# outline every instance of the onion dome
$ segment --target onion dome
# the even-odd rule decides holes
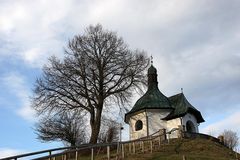
[[[133,107],[130,112],[128,112],[125,116],[125,122],[128,122],[129,116],[130,115],[142,110],[151,109],[173,109],[171,106],[169,101],[167,97],[163,94],[161,92],[158,88],[157,74],[157,70],[152,64],[148,70],[148,89],[146,93],[139,99],[137,101]]]

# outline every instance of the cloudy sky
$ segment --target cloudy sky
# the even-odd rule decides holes
[[[200,132],[212,134],[216,136],[225,129],[230,129],[240,134],[240,18],[240,0],[203,0],[199,1],[189,0],[109,0],[34,0],[0,0],[0,157],[8,155],[57,147],[61,143],[42,143],[37,140],[32,128],[36,120],[29,101],[36,78],[40,76],[42,66],[47,63],[47,59],[50,55],[63,56],[63,49],[67,43],[74,35],[83,33],[85,28],[91,24],[101,23],[104,28],[117,32],[129,45],[133,49],[137,48],[142,49],[154,57],[154,64],[158,71],[159,89],[167,96],[179,93],[182,87],[185,95],[194,106],[201,111],[206,122],[200,125]]]

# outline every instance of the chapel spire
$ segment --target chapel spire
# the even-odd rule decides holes
[[[153,65],[153,58],[151,55],[151,65],[148,70],[148,90],[153,88],[157,88],[158,86],[157,75],[157,71],[155,67]]]

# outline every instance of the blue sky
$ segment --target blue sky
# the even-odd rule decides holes
[[[50,0],[0,0],[0,6],[0,157],[15,154],[60,146],[62,143],[42,143],[37,140],[32,128],[37,119],[30,105],[30,98],[36,77],[41,76],[41,67],[47,63],[47,58],[52,55],[63,57],[63,50],[67,43],[74,35],[83,33],[85,28],[91,24],[101,23],[104,28],[117,32],[133,49],[137,48],[142,49],[154,57],[154,64],[158,71],[159,88],[167,97],[180,92],[182,87],[185,95],[194,106],[201,111],[206,122],[200,125],[200,132],[207,133],[217,136],[225,129],[230,129],[240,134],[240,47],[240,0],[205,0],[199,1],[185,0],[181,1],[177,0],[168,1],[162,0],[152,0],[148,1],[140,0],[100,0]],[[129,133],[125,131],[125,140]]]

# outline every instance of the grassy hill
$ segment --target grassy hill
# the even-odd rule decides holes
[[[163,143],[159,147],[159,141],[153,142],[153,153],[150,152],[151,150],[150,144],[148,142],[144,142],[144,154],[141,146],[139,146],[140,143],[136,144],[136,150],[135,154],[132,152],[128,152],[129,148],[129,144],[125,146],[125,156],[124,160],[236,160],[238,155],[240,160],[240,155],[238,154],[236,157],[236,153],[231,150],[223,145],[219,143],[213,141],[209,139],[199,138],[193,139],[171,139],[169,143]],[[106,150],[105,146],[98,149],[94,149],[95,154],[94,155],[94,160],[107,160]],[[91,160],[91,151],[89,149],[78,151],[78,159],[83,160]],[[111,149],[111,160],[116,160],[117,153],[116,147]],[[68,160],[75,160],[75,151],[68,154],[67,157]],[[60,155],[56,156],[55,160],[62,160],[63,158],[61,152]],[[49,158],[42,157],[41,160],[48,160]],[[121,156],[121,151],[120,154]]]
[[[236,160],[236,154],[232,151],[226,147],[218,143],[214,142],[210,140],[199,138],[195,138],[197,139],[192,139],[174,140],[168,144],[163,145],[159,148],[157,152],[152,153],[148,153],[131,155],[126,158],[128,160],[183,160],[185,156],[185,160]],[[238,155],[238,156],[240,160],[240,155]]]

